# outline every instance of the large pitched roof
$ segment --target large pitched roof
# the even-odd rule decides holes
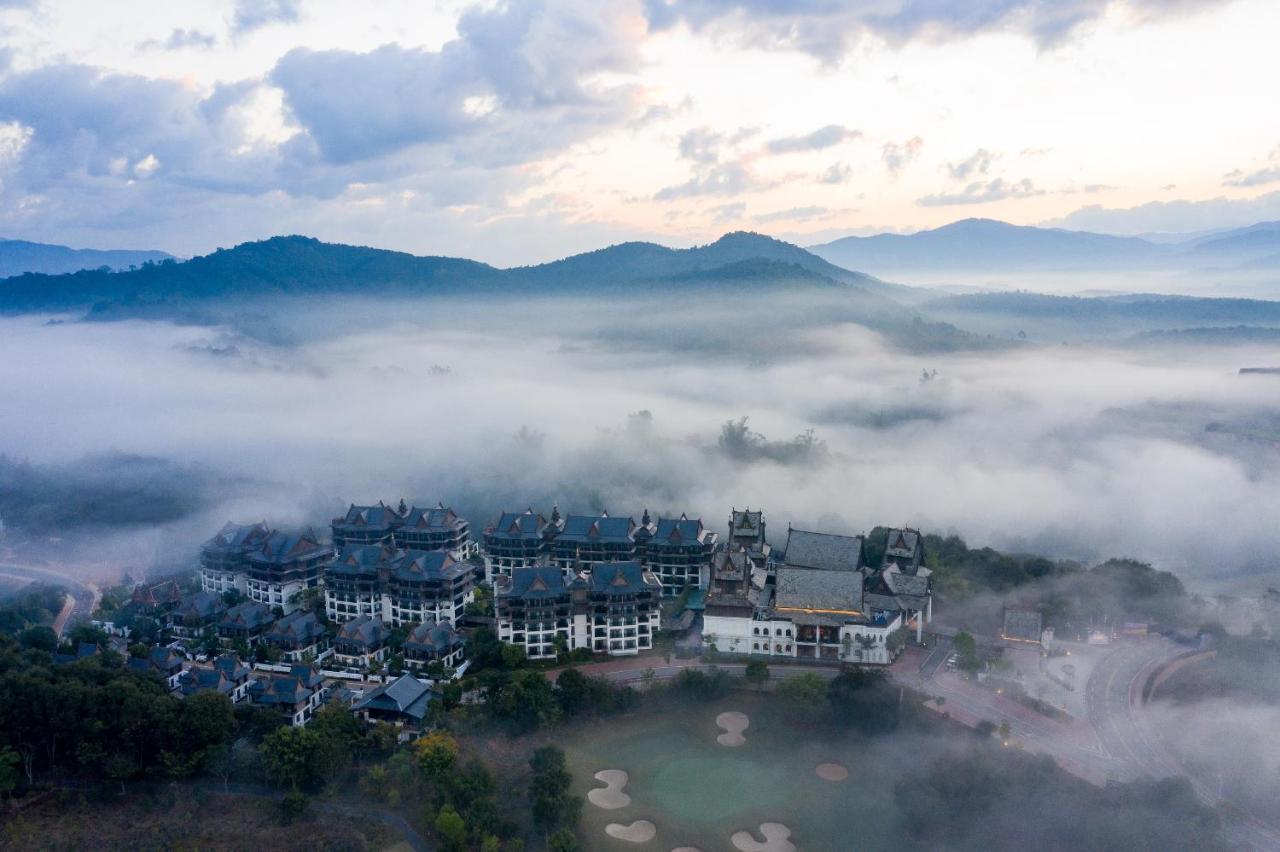
[[[285,564],[296,561],[301,561],[325,555],[331,552],[329,547],[321,544],[312,530],[290,533],[273,530],[256,550],[249,555],[250,561],[262,564]]]
[[[425,717],[432,694],[430,686],[406,674],[389,683],[376,688],[354,705],[356,711],[372,709],[402,713],[420,721]]]
[[[380,647],[385,641],[389,632],[380,617],[365,615],[343,624],[339,629],[337,638],[340,642],[356,644],[369,649]]]
[[[863,542],[861,536],[850,536],[812,532],[793,528],[788,530],[788,537],[782,561],[790,566],[823,570],[856,572],[860,566]]]
[[[211,539],[203,547],[208,550],[242,550],[256,546],[264,540],[270,531],[265,522],[246,525],[240,525],[229,522]]]
[[[388,566],[395,555],[395,550],[389,546],[376,544],[346,544],[335,560],[325,567],[326,574],[364,575],[376,575],[381,567]]]
[[[540,597],[558,597],[567,593],[567,589],[561,569],[556,566],[531,566],[513,568],[510,578],[499,577],[495,587],[495,594],[505,597],[527,598]]]
[[[228,609],[219,623],[219,627],[251,630],[258,630],[269,624],[273,619],[271,608],[262,603],[253,601],[246,601]]]
[[[658,589],[661,585],[655,576],[644,568],[638,561],[604,563],[593,566],[590,572],[590,588],[592,593],[614,595],[631,594]]]
[[[418,581],[429,580],[436,581],[457,579],[472,570],[467,566],[456,561],[450,554],[440,550],[429,551],[417,550],[407,550],[393,560],[392,567],[393,575],[396,579],[408,581]]]
[[[380,501],[377,505],[351,505],[343,517],[333,519],[332,526],[339,528],[360,528],[393,529],[401,524],[403,519],[396,510],[386,505]]]
[[[224,612],[228,607],[219,593],[202,591],[186,596],[173,611],[174,616],[183,619],[205,620],[214,618]]]
[[[503,538],[541,539],[548,521],[530,508],[521,513],[504,512],[494,525],[486,529],[486,535]]]
[[[297,610],[277,620],[266,634],[267,641],[305,646],[313,643],[323,636],[325,630],[315,613]]]
[[[570,515],[565,521],[563,528],[557,537],[557,542],[572,542],[576,541],[591,542],[601,541],[620,542],[632,542],[636,526],[631,517],[611,517],[605,514],[599,516],[583,515]]]
[[[464,641],[462,636],[450,624],[433,621],[428,621],[414,627],[402,644],[402,648],[409,650],[420,650],[429,652],[447,650],[456,646]]]
[[[832,570],[816,568],[798,568],[784,565],[777,569],[774,606],[779,609],[812,610],[836,614],[861,614],[863,607],[863,576],[860,572]]]
[[[700,544],[716,538],[715,533],[704,527],[700,518],[690,519],[684,515],[678,518],[659,518],[651,540],[653,542],[664,542],[672,544],[683,542],[696,542]]]
[[[455,513],[451,507],[445,507],[442,502],[435,507],[423,509],[415,506],[410,509],[404,521],[404,527],[408,529],[449,531],[455,529],[463,524],[462,519]]]

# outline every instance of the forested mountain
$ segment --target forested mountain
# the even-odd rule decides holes
[[[85,269],[95,269],[105,266],[116,271],[123,270],[149,262],[159,262],[172,257],[164,252],[152,251],[75,249],[60,245],[45,244],[20,240],[0,240],[0,279],[28,272],[50,274],[63,274]]]

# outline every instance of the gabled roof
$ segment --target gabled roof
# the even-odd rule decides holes
[[[485,530],[485,534],[494,537],[510,539],[541,539],[548,521],[530,508],[521,513],[504,512],[495,524]]]
[[[389,567],[396,554],[395,549],[387,545],[354,543],[345,545],[335,559],[325,567],[325,574],[346,575],[361,575],[376,576],[381,568]]]
[[[257,546],[266,538],[270,531],[265,522],[246,525],[240,525],[228,522],[219,532],[202,547],[207,550],[241,551]]]
[[[376,688],[354,706],[354,710],[378,710],[403,714],[419,721],[425,717],[432,694],[430,686],[406,674],[389,683]]]
[[[605,514],[599,516],[583,515],[572,515],[567,518],[563,528],[557,537],[556,542],[611,542],[628,543],[633,541],[636,524],[630,517],[611,517]]]
[[[392,508],[380,501],[377,505],[359,505],[351,504],[344,517],[333,519],[332,524],[335,527],[390,529],[397,527],[402,523],[402,517]]]
[[[225,676],[221,670],[213,669],[192,668],[183,673],[180,677],[179,682],[180,691],[185,697],[204,691],[214,691],[228,696],[236,689],[236,684]]]
[[[661,582],[639,562],[629,561],[625,562],[604,563],[593,566],[590,572],[590,588],[593,593],[612,595],[634,594],[647,591],[654,591],[661,588]]]
[[[446,622],[427,621],[414,627],[410,632],[402,644],[402,649],[430,652],[444,651],[454,648],[463,643],[464,639],[451,625]]]
[[[495,582],[495,594],[501,597],[526,598],[551,597],[559,597],[567,594],[567,589],[561,569],[556,566],[530,566],[513,568],[510,578],[499,576]]]
[[[238,629],[252,631],[264,629],[273,619],[273,615],[271,610],[267,605],[253,601],[246,601],[228,609],[219,623],[219,628]]]
[[[306,530],[301,532],[289,533],[273,530],[262,543],[260,547],[249,554],[250,561],[260,564],[281,565],[324,556],[332,552],[329,547],[320,543],[312,530]]]
[[[705,527],[700,518],[690,519],[683,514],[678,518],[659,518],[656,525],[651,542],[663,542],[671,544],[688,543],[706,544],[713,541],[717,538],[716,534]]]
[[[228,652],[220,655],[212,661],[212,665],[228,679],[237,683],[247,677],[251,672],[250,668],[242,662],[235,653]]]
[[[394,578],[405,581],[431,581],[454,580],[470,572],[470,567],[456,561],[450,554],[440,550],[427,551],[421,550],[407,550],[393,560],[392,569]]]
[[[792,528],[788,530],[788,537],[782,560],[788,566],[823,570],[856,572],[860,568],[863,541],[861,536],[850,536],[812,532]]]
[[[180,602],[182,596],[181,589],[177,582],[173,580],[166,580],[153,585],[139,584],[133,591],[131,599],[133,603],[149,606]]]
[[[297,610],[278,619],[266,633],[268,642],[301,646],[311,645],[324,635],[325,630],[315,613]]]
[[[833,614],[861,615],[863,607],[863,575],[856,571],[844,571],[813,568],[798,568],[784,565],[777,569],[774,606],[779,609],[798,610],[811,610]]]
[[[227,608],[226,604],[221,595],[217,593],[203,591],[186,596],[173,611],[174,616],[181,619],[206,620],[211,620],[222,614]]]
[[[338,632],[337,641],[357,645],[368,650],[373,650],[381,647],[385,642],[389,632],[380,617],[365,615],[342,624]]]
[[[319,685],[318,672],[313,678],[310,674],[311,670],[304,666],[305,671],[296,673],[292,671],[288,674],[274,674],[253,679],[247,688],[253,702],[263,704],[282,704],[292,706],[302,703],[309,699]]]
[[[451,531],[458,528],[464,523],[451,507],[445,507],[441,501],[436,507],[424,509],[417,507],[412,507],[404,521],[404,528],[428,531],[432,530]]]

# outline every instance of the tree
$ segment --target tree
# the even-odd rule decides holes
[[[555,746],[544,746],[536,751],[529,761],[534,773],[530,781],[529,792],[535,826],[549,836],[558,831],[571,829],[578,821],[582,803],[581,799],[568,794],[573,779],[566,768],[564,752]]]
[[[431,783],[438,783],[445,779],[456,762],[458,754],[458,744],[451,734],[441,731],[434,731],[419,738],[413,745],[413,749],[419,770],[424,778]]]
[[[460,852],[466,849],[467,834],[466,825],[461,815],[449,804],[445,804],[440,810],[435,821],[435,828],[443,841],[447,850],[456,850]]]
[[[503,644],[501,651],[501,657],[503,666],[508,669],[516,669],[523,665],[526,659],[526,652],[523,647],[511,644]]]
[[[10,745],[1,745],[0,750],[0,798],[9,796],[16,787],[20,776],[19,770],[20,758],[19,754]]]
[[[758,660],[752,660],[747,664],[744,676],[747,682],[757,687],[762,685],[768,681],[769,677],[769,670],[767,665],[764,661]]]
[[[313,779],[311,775],[319,741],[315,734],[307,728],[291,727],[281,727],[263,739],[261,749],[265,760],[267,775],[276,784],[297,789]]]
[[[972,673],[978,671],[982,665],[981,659],[978,655],[976,641],[971,634],[961,631],[954,636],[953,646],[957,655],[957,665],[961,670]]]
[[[570,668],[560,673],[555,686],[556,696],[566,716],[573,716],[586,709],[590,702],[592,689],[591,679],[575,668]]]
[[[50,627],[43,625],[36,625],[23,630],[19,635],[19,640],[23,647],[40,650],[52,653],[58,649],[58,636]]]
[[[549,852],[577,852],[581,847],[575,835],[568,829],[561,829],[549,836],[547,843]]]

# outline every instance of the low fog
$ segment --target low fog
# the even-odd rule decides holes
[[[1240,366],[1272,363],[1275,351],[1245,347],[1103,348],[1019,345],[913,355],[822,303],[747,301],[723,293],[703,299],[680,297],[629,303],[557,301],[303,302],[272,306],[277,344],[224,329],[144,322],[88,323],[39,317],[0,318],[0,508],[11,542],[50,543],[139,570],[192,562],[195,546],[226,520],[323,525],[349,502],[405,499],[451,503],[480,529],[503,509],[638,512],[687,512],[720,529],[731,506],[762,506],[779,541],[788,522],[831,531],[864,531],[880,523],[962,534],[969,542],[1083,560],[1128,555],[1176,572],[1191,586],[1260,591],[1280,549],[1280,470],[1274,445],[1238,424],[1274,423],[1279,376],[1237,376]]]

